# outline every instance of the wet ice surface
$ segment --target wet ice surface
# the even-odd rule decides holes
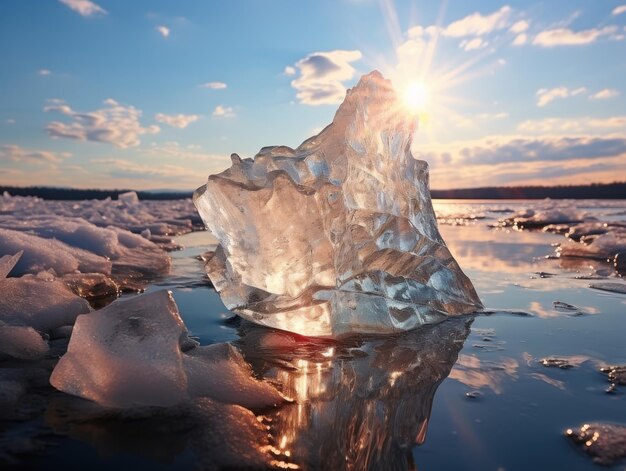
[[[391,337],[356,337],[339,342],[312,340],[239,322],[226,309],[204,275],[201,256],[215,241],[200,231],[175,238],[186,249],[170,253],[173,269],[147,286],[148,293],[170,288],[190,335],[204,346],[215,345],[216,352],[195,351],[200,378],[220,377],[220,360],[234,369],[234,376],[251,382],[248,370],[295,401],[276,408],[250,403],[245,393],[229,404],[223,395],[193,399],[179,406],[158,409],[113,411],[56,391],[46,384],[56,360],[0,360],[0,459],[25,468],[87,468],[214,469],[247,465],[262,469],[290,464],[312,469],[328,463],[336,469],[380,469],[382,463],[392,463],[395,469],[559,469],[602,470],[584,450],[563,434],[569,428],[578,433],[582,424],[626,426],[625,364],[626,294],[590,288],[591,283],[623,283],[612,263],[590,258],[554,258],[557,244],[568,240],[564,233],[492,227],[498,220],[537,203],[507,202],[435,202],[435,210],[444,217],[454,214],[454,223],[439,227],[448,247],[473,282],[487,309],[515,309],[533,316],[498,314],[464,318]],[[580,207],[601,221],[625,220],[626,202],[579,202]],[[604,439],[593,451],[617,461],[623,428]],[[62,354],[68,339],[49,335],[47,358]],[[196,381],[194,389],[211,388],[212,382]],[[624,462],[616,461],[613,469],[623,469]],[[194,350],[181,353],[183,361]],[[129,293],[124,300],[138,299]]]

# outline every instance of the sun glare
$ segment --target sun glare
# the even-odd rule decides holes
[[[429,101],[429,91],[423,82],[414,81],[407,86],[404,92],[404,100],[405,104],[410,111],[415,114],[422,113],[425,111]]]

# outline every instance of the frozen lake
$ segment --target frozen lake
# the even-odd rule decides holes
[[[434,201],[442,236],[488,309],[516,312],[460,317],[400,335],[384,337],[357,337],[341,342],[312,340],[241,323],[231,315],[205,278],[201,257],[216,241],[205,232],[192,232],[173,239],[185,249],[171,252],[172,270],[149,285],[146,291],[171,290],[188,330],[203,345],[233,341],[258,378],[265,378],[296,401],[258,415],[258,420],[267,427],[273,451],[289,464],[307,469],[451,469],[494,470],[561,469],[577,470],[598,469],[598,465],[564,436],[564,430],[593,422],[609,422],[626,425],[626,385],[607,393],[610,383],[600,367],[626,364],[626,295],[592,288],[590,284],[609,281],[623,284],[610,264],[601,260],[555,257],[555,245],[567,240],[559,233],[491,226],[515,212],[539,203],[519,201]],[[16,468],[93,469],[137,468],[160,469],[212,468],[192,447],[194,434],[167,421],[90,419],[67,395],[42,387],[18,407],[30,408],[32,413],[0,422],[0,455],[9,453]],[[575,206],[602,221],[626,222],[626,201],[576,201]],[[0,368],[15,368],[15,362],[0,359]],[[222,428],[216,421],[213,434],[220,436]]]

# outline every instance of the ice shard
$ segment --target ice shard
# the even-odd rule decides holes
[[[429,191],[427,162],[414,159],[410,150],[417,121],[408,114],[389,81],[375,71],[361,78],[357,86],[349,90],[330,125],[295,149],[284,146],[265,147],[252,159],[242,159],[233,153],[231,167],[219,174],[209,176],[207,183],[194,192],[194,201],[205,224],[220,243],[214,255],[206,264],[207,273],[228,308],[254,323],[312,336],[338,336],[350,333],[392,333],[439,321],[451,315],[473,312],[483,307],[471,283],[452,256],[439,233]]]

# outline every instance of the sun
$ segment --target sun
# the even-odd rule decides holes
[[[430,98],[430,94],[428,88],[423,82],[418,81],[414,81],[409,83],[404,92],[404,104],[411,113],[416,114],[425,112]]]

